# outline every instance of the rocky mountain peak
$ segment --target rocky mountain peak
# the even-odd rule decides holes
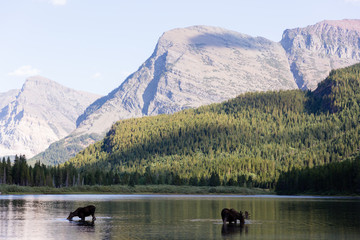
[[[289,29],[284,31],[281,43],[287,53],[291,70],[299,88],[314,90],[319,82],[323,80],[328,75],[331,70],[348,66],[356,63],[360,61],[360,20],[354,20],[347,19],[338,21],[323,21],[313,25],[302,28]]]
[[[94,131],[98,133],[104,133],[115,121],[126,118],[169,113],[173,113],[180,110],[217,102],[221,102],[248,91],[261,91],[297,88],[289,68],[285,53],[281,45],[261,37],[253,37],[243,34],[216,27],[200,26],[192,27],[175,29],[164,33],[160,38],[152,55],[138,70],[126,79],[124,83],[105,98],[89,107],[80,118],[77,131]]]
[[[23,85],[23,87],[30,85],[42,85],[44,84],[49,85],[47,84],[61,85],[54,81],[39,75],[34,76],[28,77]]]
[[[202,44],[208,47],[210,46],[225,47],[231,44],[236,45],[238,41],[244,38],[253,38],[247,35],[217,27],[207,26],[198,25],[185,28],[177,28],[166,32],[159,38],[158,45],[162,46],[166,50],[174,45],[190,46],[194,44]]]

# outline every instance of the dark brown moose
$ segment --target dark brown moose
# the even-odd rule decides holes
[[[235,209],[231,209],[225,208],[221,211],[221,215],[223,222],[223,224],[226,224],[227,222],[232,223],[233,221],[236,225],[236,221],[239,220],[240,220],[240,224],[242,227],[245,223],[245,218],[247,219],[249,218],[249,215],[247,211],[245,213],[245,217],[244,216],[241,211],[239,212],[238,213]]]
[[[70,213],[67,219],[71,221],[73,217],[77,216],[82,220],[80,221],[85,221],[85,217],[92,215],[92,221],[93,223],[96,219],[95,215],[95,211],[96,207],[92,205],[88,205],[90,206],[82,207],[77,208],[74,212],[70,212]]]

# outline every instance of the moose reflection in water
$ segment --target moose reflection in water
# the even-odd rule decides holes
[[[247,225],[241,226],[237,226],[232,224],[228,225],[226,224],[224,224],[222,225],[221,234],[224,235],[242,234],[244,231],[246,235],[248,232],[248,227]]]
[[[91,205],[84,207],[80,207],[75,210],[74,212],[70,212],[70,213],[67,219],[70,221],[72,221],[73,217],[78,216],[84,223],[86,217],[91,215],[92,217],[92,222],[93,224],[96,219],[95,214],[96,207],[92,205]]]

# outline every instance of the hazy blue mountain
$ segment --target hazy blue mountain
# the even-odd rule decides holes
[[[11,90],[3,93],[0,93],[0,109],[1,109],[7,105],[11,102],[15,100],[20,90],[16,89],[13,89],[15,90]]]
[[[22,88],[15,97],[11,94],[5,97],[2,94],[0,99],[8,99],[12,100],[2,107],[0,111],[0,152],[2,156],[6,155],[25,154],[28,158],[46,149],[52,143],[66,136],[74,130],[76,126],[75,123],[77,118],[89,104],[96,100],[100,96],[93,94],[74,90],[65,87],[53,81],[40,76],[35,76],[27,79]]]

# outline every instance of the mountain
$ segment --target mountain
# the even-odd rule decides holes
[[[280,44],[261,37],[254,37],[216,27],[198,26],[172,30],[164,33],[160,38],[151,57],[148,59],[115,90],[91,104],[77,120],[77,128],[71,135],[52,145],[43,153],[37,156],[36,159],[48,164],[64,161],[75,155],[77,151],[88,144],[101,139],[112,124],[119,120],[124,119],[161,114],[170,114],[188,108],[195,108],[203,105],[222,102],[246,92],[294,89],[315,89],[318,83],[325,79],[331,69],[347,66],[359,61],[360,52],[359,47],[360,40],[359,36],[360,20],[343,20],[339,21],[326,21],[303,28],[285,30]]]
[[[310,168],[343,161],[358,153],[360,141],[359,136],[360,124],[360,64],[332,71],[314,92],[295,90],[260,92],[243,94],[220,104],[213,104],[194,109],[188,109],[172,114],[122,120],[114,124],[103,140],[92,145],[82,151],[70,160],[71,166],[79,167],[86,183],[90,183],[92,178],[97,180],[91,184],[112,184],[114,174],[118,174],[119,182],[127,185],[133,181],[137,184],[202,184],[203,179],[211,185],[211,179],[217,176],[222,185],[244,185],[269,188],[274,186],[280,173],[295,169]],[[356,179],[355,174],[348,179]],[[332,182],[340,180],[333,177]],[[315,180],[314,184],[323,184]]]
[[[46,149],[49,144],[66,136],[74,130],[76,126],[75,123],[77,118],[89,104],[96,100],[100,96],[93,94],[77,91],[67,88],[53,81],[40,76],[35,76],[27,79],[21,90],[17,92],[17,96],[15,98],[16,91],[6,97],[8,99],[13,100],[1,109],[0,114],[0,152],[3,156],[6,155],[25,154],[28,158]],[[6,96],[0,95],[4,99]]]
[[[0,109],[1,109],[11,102],[15,100],[20,90],[11,90],[9,91],[4,93],[0,93]]]
[[[360,20],[345,20],[331,21],[327,20],[304,28],[297,28],[284,31],[281,43],[286,51],[291,69],[297,84],[300,89],[307,89],[314,90],[319,82],[326,77],[331,70],[348,66],[360,62]]]
[[[181,29],[176,29],[166,32],[161,36],[151,57],[145,61],[136,72],[131,75],[116,89],[106,96],[99,99],[87,108],[77,121],[77,128],[63,144],[51,145],[49,151],[35,158],[43,162],[54,156],[58,157],[60,153],[64,153],[64,149],[73,146],[65,142],[81,142],[76,139],[86,134],[99,134],[103,136],[113,123],[121,119],[172,113],[189,108],[193,108],[212,103],[221,102],[234,97],[242,93],[247,92],[287,89],[293,89],[297,88],[292,76],[285,52],[280,44],[261,37],[253,37],[216,27],[197,26]],[[69,159],[69,155],[60,154],[62,159]]]
[[[245,92],[287,89],[295,89],[296,85],[293,80],[281,45],[260,37],[253,37],[219,28],[202,26],[197,26],[181,29],[175,29],[163,34],[159,40],[153,54],[136,72],[126,79],[122,85],[107,96],[92,104],[78,120],[78,132],[84,130],[99,133],[103,133],[117,120],[134,117],[148,116],[167,113],[173,113],[188,108],[192,108],[216,102],[221,102]]]

